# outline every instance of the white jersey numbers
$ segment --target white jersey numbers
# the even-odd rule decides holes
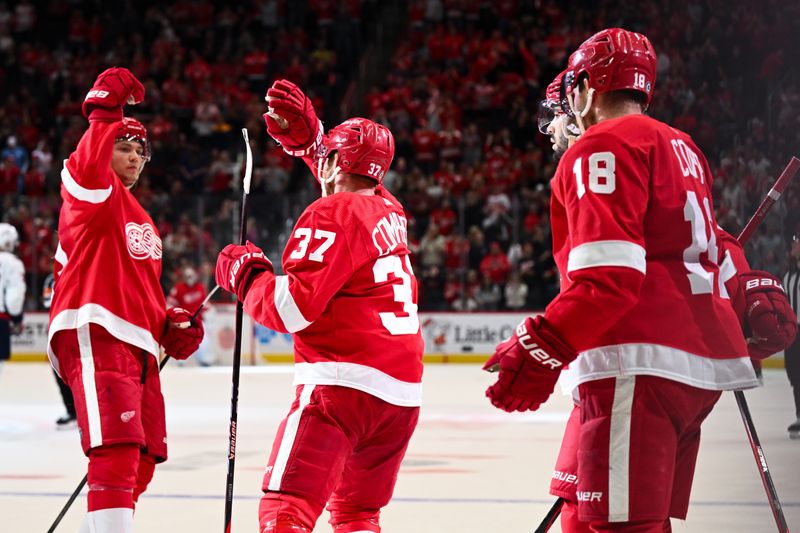
[[[401,280],[401,284],[395,284],[393,288],[395,301],[403,304],[403,311],[409,316],[400,316],[392,312],[378,312],[380,319],[384,327],[393,335],[401,335],[416,334],[419,329],[419,318],[417,312],[418,306],[413,301],[411,278],[413,271],[408,255],[403,256],[402,260],[397,254],[378,258],[373,267],[374,278],[376,283],[382,283],[388,281],[390,273]]]
[[[597,152],[591,154],[588,158],[588,190],[598,194],[610,194],[614,192],[616,188],[615,166],[616,166],[615,155],[611,152]],[[585,195],[587,189],[584,183],[583,162],[583,157],[578,157],[574,163],[573,170],[577,184],[577,194],[579,199]]]
[[[324,258],[323,254],[333,245],[336,236],[335,232],[320,229],[316,229],[313,233],[313,237],[315,241],[321,241],[308,256],[309,261],[323,262]],[[311,228],[305,227],[295,229],[294,238],[299,239],[298,247],[289,255],[290,259],[298,260],[303,259],[308,251],[308,247],[312,236],[312,232]]]
[[[708,253],[708,262],[714,265],[718,264],[719,254],[716,239],[716,234],[713,228],[712,216],[708,198],[703,198],[703,207],[700,206],[695,192],[687,190],[687,198],[684,208],[684,220],[690,222],[692,235],[692,243],[684,250],[683,257],[692,294],[713,294],[715,284],[718,289],[719,295],[723,298],[730,298],[724,284],[726,280],[720,275],[715,283],[714,272],[707,271],[701,263],[701,254]]]

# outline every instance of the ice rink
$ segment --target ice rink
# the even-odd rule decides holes
[[[489,406],[482,393],[492,378],[473,365],[433,365],[425,368],[425,401],[419,425],[402,468],[392,503],[383,513],[382,523],[385,533],[532,533],[555,499],[546,492],[571,400],[558,394],[537,413],[508,415]],[[135,518],[136,532],[222,532],[231,381],[229,368],[178,367],[170,362],[163,375],[170,443],[170,460],[157,469],[153,483],[140,501]],[[80,451],[77,431],[55,431],[54,420],[64,412],[50,368],[43,363],[5,364],[0,374],[0,532],[17,533],[45,532],[85,473],[85,459]],[[776,530],[733,395],[726,392],[705,425],[688,521],[672,523],[674,532],[768,532]],[[256,532],[261,476],[274,431],[293,399],[291,366],[243,367],[240,392],[233,532]],[[785,428],[793,419],[791,392],[783,370],[766,370],[764,387],[746,394],[790,525],[800,529],[800,441],[789,441]],[[57,531],[76,532],[86,505],[85,493],[75,503]],[[325,512],[314,531],[330,532]]]

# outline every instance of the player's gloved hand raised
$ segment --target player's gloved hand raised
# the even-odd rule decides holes
[[[265,99],[269,107],[268,111],[263,116],[265,120],[268,132],[273,139],[279,143],[288,154],[297,157],[303,157],[312,154],[316,149],[321,140],[322,134],[322,125],[316,114],[311,101],[295,84],[287,80],[276,80],[268,90]]]
[[[97,78],[85,98],[82,108],[84,116],[92,119],[113,121],[122,119],[122,106],[126,104],[137,104],[143,100],[145,92],[144,87],[140,81],[126,68],[112,67],[101,73]]]
[[[550,397],[553,391],[559,375],[564,366],[577,357],[577,353],[557,336],[541,315],[534,318],[527,317],[518,327],[511,338],[499,344],[494,355],[488,360],[483,369],[493,372],[499,370],[498,381],[486,390],[486,395],[494,406],[507,412],[535,410]]]
[[[173,307],[167,310],[167,319],[164,334],[161,340],[161,343],[167,355],[175,359],[184,360],[196,352],[202,341],[204,336],[204,328],[201,320],[192,320],[192,315],[187,310],[177,307]]]
[[[219,254],[216,265],[215,275],[217,284],[224,289],[236,295],[240,301],[244,301],[247,289],[252,278],[258,274],[265,271],[274,272],[272,264],[260,248],[248,241],[245,245],[228,244]]]
[[[746,304],[745,311],[745,329],[749,331],[748,347],[750,356],[756,359],[763,359],[788,347],[794,340],[797,333],[797,318],[791,307],[784,289],[779,279],[766,271],[754,270],[739,274],[739,280],[744,292]]]

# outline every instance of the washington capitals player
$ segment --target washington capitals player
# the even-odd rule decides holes
[[[144,86],[125,68],[111,68],[100,74],[83,102],[83,111],[90,125],[61,171],[62,204],[59,221],[59,245],[55,259],[55,284],[51,303],[48,353],[53,366],[73,392],[83,450],[88,456],[88,512],[80,532],[103,533],[127,533],[132,531],[133,507],[153,476],[155,464],[167,459],[165,416],[158,371],[159,343],[171,357],[186,358],[195,351],[203,336],[202,324],[191,322],[187,311],[175,307],[167,311],[159,281],[161,270],[162,243],[152,220],[130,192],[150,155],[145,127],[135,119],[123,117],[122,105],[139,103],[144,97]]]
[[[19,333],[21,329],[26,288],[24,266],[21,260],[13,253],[18,243],[19,236],[15,227],[7,223],[0,223],[0,365],[10,357],[11,345],[11,335]]]

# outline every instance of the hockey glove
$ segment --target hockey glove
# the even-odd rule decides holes
[[[745,325],[751,335],[748,341],[749,355],[756,359],[764,359],[786,348],[794,341],[798,329],[797,318],[791,307],[784,289],[779,279],[765,271],[756,270],[741,273],[738,278],[743,289],[746,303],[745,318]]]
[[[236,295],[239,300],[243,302],[250,282],[255,275],[265,271],[274,272],[272,264],[260,248],[248,241],[245,245],[229,244],[222,250],[217,259],[215,275],[217,284],[224,289]]]
[[[143,100],[145,92],[143,85],[127,68],[111,67],[100,74],[87,94],[82,106],[83,115],[94,120],[113,121],[122,119],[122,106],[126,104],[137,104]]]
[[[23,315],[19,314],[10,316],[10,331],[11,335],[17,336],[22,334],[24,332]]]
[[[192,320],[192,315],[187,310],[177,307],[172,307],[167,312],[167,320],[165,326],[165,330],[161,343],[167,355],[175,359],[184,360],[196,352],[202,341],[204,336],[204,328],[201,320]]]
[[[292,156],[303,157],[313,154],[322,139],[322,125],[316,114],[311,101],[296,85],[287,80],[276,80],[267,92],[265,99],[270,109],[263,116],[265,120],[268,132],[272,138],[282,146],[285,152]]]
[[[499,344],[494,355],[488,360],[483,369],[491,372],[499,370],[498,381],[486,390],[486,395],[494,406],[507,412],[535,410],[551,396],[562,368],[577,357],[577,353],[556,335],[541,315],[533,318],[527,318],[519,325],[511,338]]]

